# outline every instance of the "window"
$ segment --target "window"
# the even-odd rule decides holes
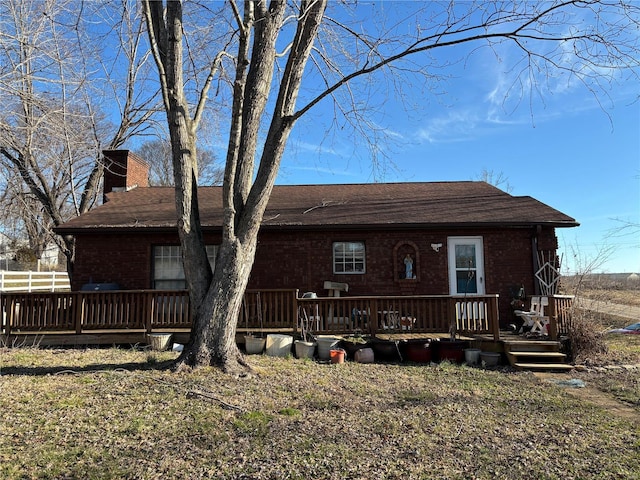
[[[181,253],[181,247],[173,245],[166,245],[162,246],[153,246],[153,288],[161,290],[178,290],[186,288],[186,284]],[[206,248],[208,258],[212,269],[214,268],[217,249],[217,245],[207,245]]]
[[[365,249],[364,242],[334,242],[333,247],[333,269],[335,274],[348,274],[352,273],[363,274],[365,273]]]

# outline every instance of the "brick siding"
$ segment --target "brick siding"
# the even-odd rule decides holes
[[[528,295],[534,292],[534,281],[532,243],[533,229],[514,229],[462,230],[351,231],[265,231],[261,232],[255,261],[248,288],[298,288],[301,292],[312,291],[325,296],[324,281],[345,282],[349,284],[348,295],[445,295],[449,294],[447,238],[451,236],[482,236],[484,248],[485,288],[487,293],[500,295],[501,325],[506,325],[514,320],[510,305],[512,288],[523,286]],[[72,283],[72,289],[78,289],[85,283],[117,283],[124,289],[149,289],[152,284],[152,246],[157,245],[178,245],[177,234],[132,233],[115,235],[82,234],[77,236],[76,259]],[[366,252],[366,274],[333,274],[332,247],[335,241],[364,241]],[[417,257],[414,263],[417,280],[397,279],[398,271],[404,272],[402,261],[406,248],[417,248]],[[556,244],[554,229],[543,228],[537,235],[539,245],[551,246]],[[207,244],[220,244],[220,235],[210,234],[205,236]],[[431,247],[432,242],[444,245],[436,253]]]

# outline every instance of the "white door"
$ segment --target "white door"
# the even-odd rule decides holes
[[[483,244],[482,237],[448,237],[448,254],[450,295],[462,295],[466,294],[475,295],[485,295],[483,248]]]

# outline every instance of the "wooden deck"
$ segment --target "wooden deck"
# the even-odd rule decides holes
[[[467,296],[463,298],[439,295],[431,296],[383,296],[300,298],[297,290],[274,289],[258,291],[247,291],[238,320],[237,337],[239,343],[243,343],[245,333],[281,333],[300,334],[302,322],[315,334],[345,335],[357,332],[380,338],[447,338],[451,323],[455,324],[460,335],[485,351],[507,352],[509,334],[499,330],[498,295]],[[176,343],[187,343],[190,334],[191,316],[187,291],[136,291],[5,293],[0,298],[0,310],[2,314],[1,342],[7,346],[27,345],[100,345],[148,343],[148,335],[152,333],[172,333]],[[550,340],[554,341],[570,321],[571,296],[550,298]],[[517,354],[519,349],[509,347]]]

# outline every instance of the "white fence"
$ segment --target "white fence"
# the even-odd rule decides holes
[[[64,291],[70,290],[70,284],[67,272],[36,272],[28,271],[24,272],[18,271],[0,271],[0,292],[23,292]]]

